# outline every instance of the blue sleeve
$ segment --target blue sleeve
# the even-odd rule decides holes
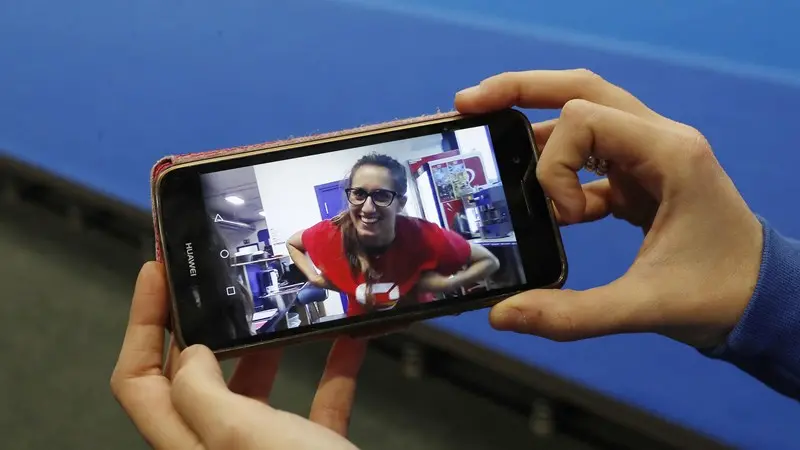
[[[733,364],[782,394],[800,400],[800,241],[792,240],[781,235],[764,220],[759,218],[762,224],[764,241],[759,279],[753,296],[739,322],[721,346],[702,352],[707,356],[725,361]]]

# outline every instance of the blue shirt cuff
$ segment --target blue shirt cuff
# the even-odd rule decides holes
[[[788,396],[800,399],[800,242],[784,238],[763,219],[759,217],[763,230],[764,243],[759,277],[755,291],[741,318],[723,344],[713,349],[701,350],[706,356],[732,363],[776,390]]]

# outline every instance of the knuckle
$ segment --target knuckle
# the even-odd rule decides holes
[[[555,173],[556,172],[553,167],[555,164],[554,160],[550,157],[543,157],[537,164],[535,170],[536,177],[539,183],[543,188],[547,189],[553,186],[554,183],[557,183],[558,179]]]
[[[329,427],[335,427],[337,428],[342,427],[346,428],[349,424],[351,419],[350,409],[339,405],[319,405],[315,410],[315,417],[324,424]]]
[[[694,163],[706,161],[713,155],[713,151],[711,145],[705,136],[701,132],[694,128],[689,126],[685,126],[685,130],[681,134],[681,144],[682,150],[689,162]]]
[[[504,84],[512,80],[515,76],[515,72],[508,71],[502,72],[491,76],[484,79],[480,82],[480,85],[484,86],[496,84]]]
[[[490,90],[511,91],[517,92],[518,96],[520,91],[525,82],[525,73],[517,71],[505,71],[486,78],[479,83],[483,87]]]
[[[554,307],[547,310],[543,310],[540,316],[541,323],[541,327],[548,338],[557,342],[565,342],[574,340],[577,335],[578,328],[573,316],[570,312],[560,307]]]
[[[109,383],[110,390],[112,395],[115,399],[119,400],[121,396],[124,389],[124,384],[123,380],[121,380],[117,374],[112,374]]]
[[[690,148],[694,151],[705,153],[710,153],[712,149],[711,150],[711,145],[707,138],[700,132],[695,129],[691,129],[693,130],[690,134],[691,139],[691,143]]]
[[[524,74],[524,72],[516,71],[504,71],[491,78],[498,80],[508,81],[517,79],[521,74]]]
[[[581,78],[588,83],[597,83],[606,81],[601,76],[587,68],[576,68],[571,71],[577,76]]]
[[[548,165],[548,159],[542,158],[537,164],[535,169],[536,177],[540,182],[546,180],[549,174]]]
[[[566,309],[550,303],[549,305],[532,308],[518,309],[521,316],[519,329],[532,334],[557,342],[566,342],[575,340],[578,329],[575,321],[572,315]]]
[[[588,126],[595,116],[596,108],[592,102],[582,99],[572,99],[567,101],[562,108],[559,121],[572,126]]]
[[[573,69],[572,72],[576,79],[579,86],[579,96],[582,98],[590,98],[603,97],[602,93],[606,93],[610,85],[603,77],[588,69],[582,68],[577,69]]]
[[[586,116],[587,113],[590,106],[590,102],[583,99],[578,98],[574,99],[571,99],[564,104],[561,111],[560,118],[569,120],[580,119]]]

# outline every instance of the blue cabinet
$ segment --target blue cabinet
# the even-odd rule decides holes
[[[332,218],[338,214],[346,208],[346,199],[344,191],[344,183],[341,181],[337,181],[315,186],[315,190],[321,217],[324,220]]]
[[[347,204],[344,189],[344,181],[337,181],[314,186],[321,218],[325,220],[331,219],[347,208]],[[341,298],[343,311],[347,312],[347,296],[341,293]]]

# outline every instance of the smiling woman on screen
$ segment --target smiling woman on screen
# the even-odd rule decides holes
[[[407,179],[406,170],[398,161],[386,155],[370,154],[358,160],[352,168],[344,189],[350,206],[334,218],[322,221],[291,236],[287,242],[289,254],[296,265],[315,286],[342,292],[348,296],[346,315],[351,316],[374,310],[390,309],[398,305],[432,301],[435,294],[453,291],[487,277],[500,267],[496,257],[484,247],[470,243],[457,234],[425,220],[399,214],[406,203]]]

